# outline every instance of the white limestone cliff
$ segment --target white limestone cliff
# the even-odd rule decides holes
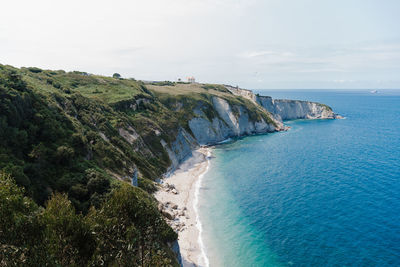
[[[330,107],[319,103],[307,101],[273,99],[267,96],[261,96],[255,95],[252,91],[229,86],[225,87],[233,94],[250,100],[252,105],[260,109],[264,117],[260,117],[256,120],[250,116],[248,107],[245,105],[237,105],[233,106],[225,99],[215,96],[212,97],[212,103],[216,116],[213,118],[208,118],[204,113],[201,108],[197,108],[193,111],[196,116],[189,120],[188,124],[191,134],[183,129],[179,130],[176,141],[172,143],[170,148],[164,141],[162,144],[167,151],[172,162],[170,170],[174,169],[182,160],[191,155],[191,151],[196,147],[200,145],[213,145],[230,138],[286,130],[287,128],[283,123],[284,120],[300,119],[335,119],[337,116]]]
[[[252,121],[249,116],[249,111],[243,106],[237,106],[238,114],[234,114],[232,106],[224,99],[217,97],[213,97],[212,100],[213,106],[218,116],[215,117],[210,121],[201,111],[197,110],[196,112],[199,116],[194,118],[189,121],[189,126],[195,138],[200,145],[212,145],[232,137],[237,137],[283,130],[284,128],[283,124],[280,121],[272,120],[269,124],[265,119],[261,118],[255,121]],[[264,113],[268,116],[267,112]]]
[[[319,103],[307,101],[294,100],[278,99],[272,99],[271,97],[263,96],[257,97],[257,102],[263,107],[270,112],[275,115],[275,117],[281,121],[283,120],[304,119],[335,119],[336,117],[331,108],[325,105]]]

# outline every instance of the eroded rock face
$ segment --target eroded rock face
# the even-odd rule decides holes
[[[253,102],[253,103],[257,103],[257,96],[250,90],[240,88],[227,85],[225,85],[226,88],[235,95],[241,96]]]
[[[272,114],[274,118],[281,121],[285,120],[300,119],[334,119],[339,117],[335,114],[334,114],[331,108],[325,105],[319,103],[307,101],[294,100],[280,99],[273,99],[268,96],[262,96],[256,95],[250,90],[248,90],[230,86],[225,86],[232,94],[243,97],[261,106]]]
[[[278,99],[273,99],[269,97],[262,96],[257,98],[260,105],[273,114],[274,114],[277,119],[281,120],[304,119],[332,119],[336,118],[336,116],[331,109],[327,106],[319,103],[307,101],[294,100]]]
[[[218,116],[213,118],[211,122],[201,111],[197,110],[194,112],[199,116],[189,120],[189,126],[195,138],[200,145],[206,145],[215,144],[231,137],[237,137],[254,134],[273,132],[284,128],[283,124],[279,121],[274,119],[271,115],[265,112],[265,116],[269,116],[275,123],[268,123],[262,118],[257,119],[259,120],[254,121],[250,119],[249,111],[243,106],[232,106],[224,99],[217,97],[213,97],[212,100],[213,106]]]
[[[214,108],[230,130],[232,130],[234,135],[239,135],[240,133],[240,128],[239,123],[237,119],[233,113],[231,107],[227,101],[221,98],[217,97],[212,97],[212,101]]]
[[[162,144],[167,151],[172,162],[172,169],[176,168],[183,159],[190,155],[193,148],[199,145],[211,145],[216,144],[229,138],[285,130],[288,128],[283,125],[283,120],[298,119],[333,119],[337,117],[329,107],[325,105],[313,102],[305,101],[272,99],[271,97],[255,95],[252,91],[242,89],[235,87],[225,86],[232,94],[243,97],[250,101],[246,104],[240,105],[233,105],[225,99],[214,95],[211,99],[213,109],[216,116],[212,119],[206,116],[202,110],[202,106],[198,107],[193,111],[195,117],[188,121],[191,134],[182,129],[178,133],[176,140],[170,148],[164,141]],[[254,116],[254,114],[249,114],[249,105],[255,105],[250,108],[258,110],[263,116]]]
[[[172,142],[171,147],[163,140],[161,140],[161,144],[167,152],[170,159],[172,163],[169,169],[169,171],[171,171],[175,169],[179,164],[181,162],[192,153],[192,150],[198,146],[198,142],[185,130],[181,127],[178,131],[178,133],[174,142]]]

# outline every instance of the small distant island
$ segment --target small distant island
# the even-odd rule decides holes
[[[228,85],[197,83],[173,82],[147,82],[124,78],[115,74],[111,78],[77,71],[45,70],[36,67],[20,68],[0,64],[0,247],[0,265],[51,266],[77,266],[110,265],[133,266],[180,266],[184,260],[198,265],[201,247],[192,248],[185,238],[197,238],[195,200],[196,180],[205,170],[210,151],[206,148],[228,139],[287,130],[283,120],[302,119],[330,119],[341,118],[328,106],[320,103],[296,100],[283,100],[255,94],[251,91]]]

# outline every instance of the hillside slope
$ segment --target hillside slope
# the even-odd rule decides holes
[[[109,196],[124,182],[136,184],[143,190],[133,191],[133,195],[140,195],[139,199],[148,198],[154,200],[149,194],[158,189],[153,181],[173,170],[200,145],[212,145],[229,138],[285,130],[282,120],[302,118],[335,118],[332,110],[324,105],[310,102],[300,103],[255,96],[251,91],[221,85],[162,82],[146,84],[132,79],[111,78],[80,72],[53,71],[34,68],[16,68],[0,64],[0,170],[11,175],[18,185],[25,188],[27,196],[31,197],[37,204],[42,205],[56,192],[66,193],[76,212],[88,213],[91,206],[100,209],[110,200]],[[166,255],[171,255],[166,242],[173,239],[169,233],[161,242]],[[161,216],[157,210],[153,216]]]

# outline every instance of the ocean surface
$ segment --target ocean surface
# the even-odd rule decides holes
[[[368,90],[359,91],[325,90],[257,90],[262,95],[270,95],[275,98],[284,98],[317,101],[331,106],[333,110],[346,118],[342,120],[287,121],[290,131],[243,138],[235,142],[218,146],[212,153],[216,156],[210,160],[210,168],[203,178],[199,196],[199,212],[203,230],[202,237],[211,266],[400,266],[400,90],[382,91],[372,95]]]

